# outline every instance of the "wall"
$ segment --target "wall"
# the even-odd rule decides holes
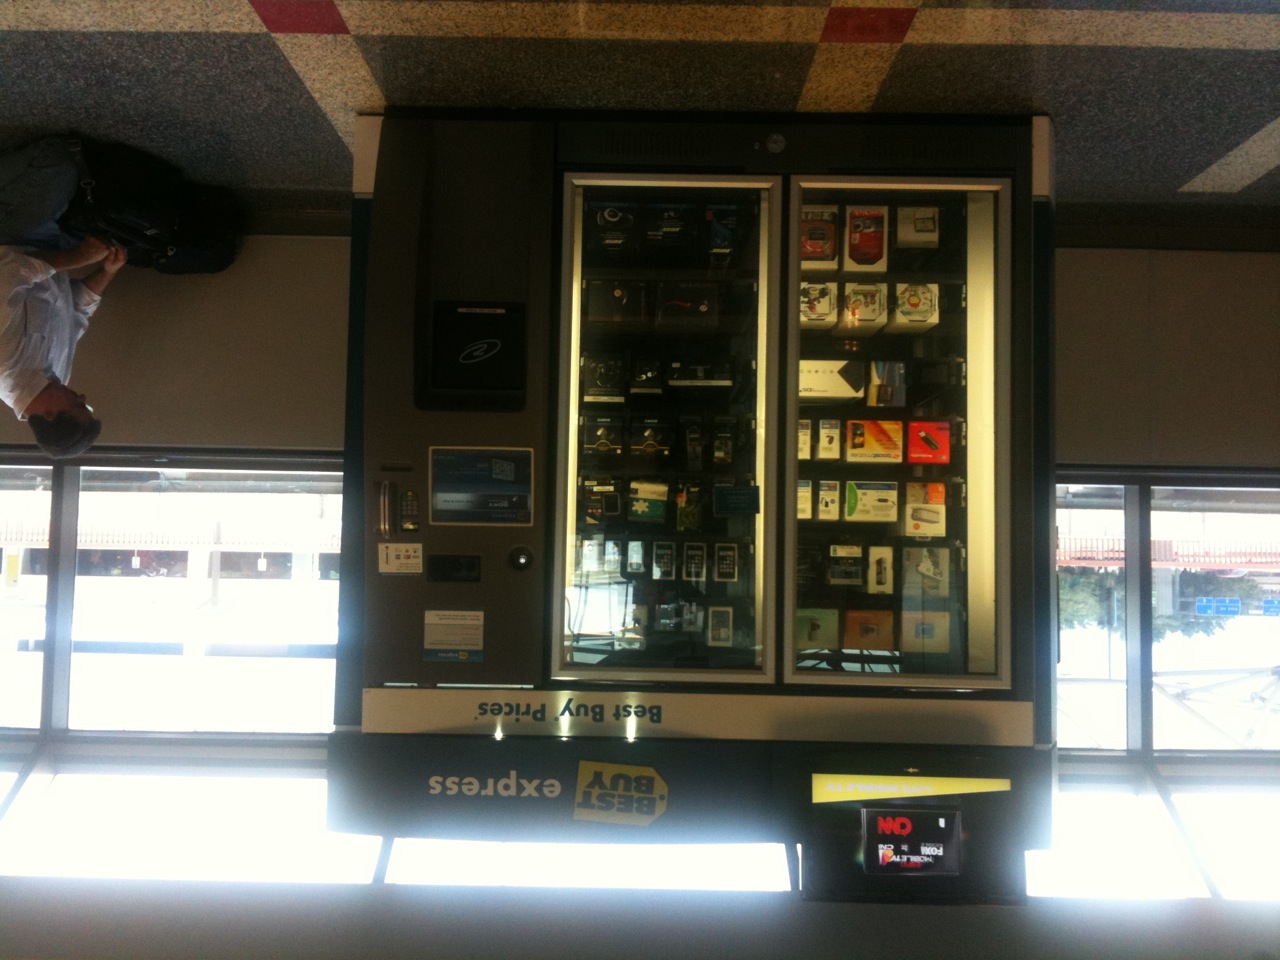
[[[1280,254],[1063,249],[1057,255],[1056,330],[1057,462],[1107,465],[1280,467],[1280,430],[1276,429],[1275,412],[1280,406]]]
[[[220,275],[168,276],[126,266],[110,286],[78,350],[69,384],[82,392],[105,423],[99,446],[263,447],[308,450],[342,448],[350,241],[345,238],[277,237],[249,237],[237,262]],[[31,444],[29,428],[0,410],[0,443]]]
[[[1280,438],[1272,412],[1280,407],[1280,254],[1128,250],[1062,249],[1057,255],[1057,460],[1063,464],[1275,467],[1280,464]],[[342,448],[349,242],[345,238],[250,237],[238,262],[219,275],[175,277],[127,268],[109,290],[77,355],[71,384],[86,393],[105,424],[100,445],[251,447],[318,450]],[[30,444],[28,428],[0,412],[0,444]]]

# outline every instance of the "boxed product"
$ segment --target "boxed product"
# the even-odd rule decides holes
[[[628,519],[633,521],[657,523],[663,523],[666,519],[669,485],[663,481],[631,480],[629,490]]]
[[[840,437],[842,422],[837,419],[820,419],[819,424],[818,445],[816,458],[820,460],[840,460],[841,450]]]
[[[841,307],[832,331],[835,336],[857,338],[869,336],[886,326],[888,319],[888,300],[887,283],[845,283]]]
[[[813,494],[812,481],[805,479],[799,479],[797,487],[797,520],[808,520],[813,518]]]
[[[908,608],[923,600],[930,599],[946,599],[950,593],[950,549],[943,547],[904,547],[903,551],[902,592],[904,608]]]
[[[584,320],[589,323],[597,323],[629,328],[644,328],[649,320],[648,300],[649,284],[639,281],[607,280],[603,281],[591,281],[587,283],[584,310]]]
[[[863,586],[865,581],[864,574],[863,546],[854,544],[830,544],[826,578],[828,584],[842,586]]]
[[[796,625],[795,644],[797,649],[838,649],[840,645],[839,630],[839,612],[833,608],[797,608],[796,613]]]
[[[869,406],[904,406],[906,402],[906,364],[901,361],[875,361],[870,364],[870,381],[867,391],[867,402]]]
[[[685,459],[685,467],[692,471],[699,471],[703,469],[703,460],[705,443],[703,422],[700,417],[692,416],[681,417],[681,430],[684,439]]]
[[[720,292],[718,284],[699,281],[667,281],[660,285],[657,303],[655,326],[661,332],[681,333],[708,332],[718,328],[720,313]]]
[[[846,650],[867,650],[892,651],[895,646],[894,615],[892,611],[882,610],[845,610],[844,636],[842,646]]]
[[[812,456],[812,421],[808,419],[799,419],[798,423],[797,438],[798,442],[797,455],[798,460],[809,460]]]
[[[586,235],[584,240],[587,251],[600,256],[612,258],[629,256],[637,252],[640,240],[639,222],[643,208],[637,203],[604,202],[588,202],[585,217]]]
[[[902,421],[872,420],[849,420],[846,424],[845,460],[849,462],[901,463],[903,458]]]
[[[887,269],[887,228],[888,206],[849,206],[846,211],[847,232],[844,253],[844,270],[849,271],[881,272]]]
[[[738,423],[736,418],[731,416],[714,417],[712,428],[712,463],[719,465],[728,465],[733,463],[735,452],[735,443],[738,432]]]
[[[584,454],[591,454],[613,456],[621,456],[623,448],[623,418],[618,416],[583,416],[582,421],[582,450]]]
[[[802,329],[830,329],[837,324],[837,295],[838,285],[833,282],[802,282],[800,290],[800,305],[799,324]]]
[[[675,433],[675,426],[671,421],[661,418],[645,418],[633,417],[630,422],[628,450],[631,456],[658,459],[664,459],[669,456]]]
[[[677,485],[674,494],[676,530],[680,532],[701,531],[705,512],[703,490],[699,483],[682,483]]]
[[[708,229],[708,249],[710,267],[721,268],[733,266],[737,262],[742,235],[749,229],[750,219],[742,205],[736,204],[708,204],[705,211],[706,225]]]
[[[800,257],[802,270],[837,269],[839,257],[838,237],[839,227],[839,207],[832,205],[802,205],[800,228]]]
[[[818,503],[817,520],[840,520],[840,485],[838,480],[818,480]]]
[[[866,365],[863,361],[835,359],[800,359],[799,364],[799,388],[801,401],[851,400],[864,398],[866,394]]]
[[[845,487],[845,500],[844,519],[848,521],[861,522],[895,522],[898,518],[898,504],[899,494],[897,482],[861,481],[847,481]]]
[[[663,390],[664,363],[656,358],[652,357],[639,357],[633,362],[631,380],[627,391],[632,395],[660,395]]]
[[[710,606],[707,612],[707,645],[713,647],[729,647],[733,645],[733,608],[729,606]]]
[[[675,580],[676,554],[676,546],[674,542],[668,541],[658,541],[653,544],[652,553],[652,580]]]
[[[918,537],[941,537],[946,535],[946,484],[939,482],[908,481],[905,486],[902,529],[904,535]]]
[[[907,459],[909,463],[949,463],[951,459],[951,422],[944,421],[909,421],[907,436]]]
[[[950,652],[950,616],[947,612],[902,610],[901,619],[901,633],[899,649],[905,653],[944,654]]]
[[[938,324],[940,316],[939,303],[939,286],[935,283],[897,283],[895,287],[895,302],[886,332],[895,333],[920,333],[930,329]]]
[[[622,358],[614,356],[594,355],[584,355],[580,362],[580,380],[584,402],[605,403],[625,403],[631,376],[630,369]]]
[[[582,499],[585,504],[585,522],[589,525],[600,524],[609,518],[619,516],[621,512],[620,483],[613,478],[601,477],[587,477],[582,480]]]
[[[899,207],[897,213],[896,246],[903,248],[936,248],[939,244],[939,207]]]
[[[705,543],[695,542],[686,542],[683,546],[683,555],[681,565],[682,579],[686,581],[697,582],[705,581],[707,577],[707,547]]]
[[[866,587],[867,592],[871,594],[893,594],[894,588],[893,547],[885,546],[871,546],[868,550],[868,557]]]
[[[736,582],[738,578],[739,556],[738,544],[732,543],[717,543],[714,547],[714,566],[713,577],[716,582]]]

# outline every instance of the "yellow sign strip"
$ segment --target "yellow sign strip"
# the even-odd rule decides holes
[[[994,778],[887,776],[852,774],[812,774],[812,803],[824,803],[887,799],[915,799],[966,794],[1011,791],[1011,780]]]

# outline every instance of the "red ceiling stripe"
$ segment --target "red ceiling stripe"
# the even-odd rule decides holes
[[[251,4],[269,31],[278,34],[348,34],[349,30],[333,0],[250,0]]]
[[[915,8],[875,8],[833,7],[829,11],[820,42],[833,43],[902,43],[910,27],[916,12]]]

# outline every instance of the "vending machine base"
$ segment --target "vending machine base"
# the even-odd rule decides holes
[[[838,901],[1014,903],[1025,899],[1024,853],[1048,845],[1054,751],[1034,748],[976,748],[899,745],[841,745],[807,742],[590,738],[496,738],[468,736],[340,733],[329,742],[329,826],[335,830],[393,837],[560,843],[776,843],[786,845],[794,887],[804,899]]]

